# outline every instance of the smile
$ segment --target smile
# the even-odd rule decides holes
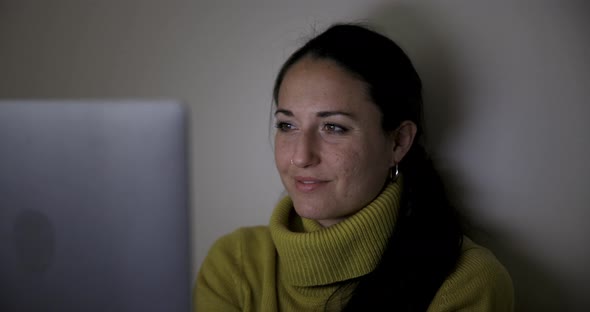
[[[328,181],[318,179],[309,177],[295,177],[295,185],[297,190],[301,192],[307,193],[315,191],[319,189],[328,183]]]

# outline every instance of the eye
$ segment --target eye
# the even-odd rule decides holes
[[[343,134],[347,132],[348,130],[348,129],[344,127],[337,124],[331,123],[327,123],[323,125],[323,130],[329,133],[336,134]]]
[[[275,128],[282,132],[288,132],[294,129],[294,127],[292,124],[285,122],[280,122],[280,121],[275,124]]]

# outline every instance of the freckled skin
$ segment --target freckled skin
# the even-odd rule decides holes
[[[390,168],[395,164],[394,153],[395,142],[392,135],[384,132],[381,127],[381,114],[378,108],[369,98],[364,82],[358,79],[332,61],[308,58],[304,58],[290,68],[285,76],[279,91],[276,119],[279,126],[275,138],[275,159],[277,168],[284,186],[293,200],[296,212],[303,217],[316,220],[324,226],[329,226],[339,222],[357,212],[373,200],[381,191],[386,181]],[[316,184],[298,184],[298,177],[311,178]],[[336,114],[321,115],[321,112],[341,112]]]

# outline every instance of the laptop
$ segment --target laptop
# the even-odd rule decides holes
[[[190,311],[189,235],[188,226],[188,180],[186,130],[186,108],[178,101],[105,100],[0,100],[0,311]]]

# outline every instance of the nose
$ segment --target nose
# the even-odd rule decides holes
[[[292,164],[300,168],[304,168],[314,166],[320,162],[319,151],[319,144],[317,136],[312,132],[302,132],[296,139],[294,143],[294,149],[292,157]]]

